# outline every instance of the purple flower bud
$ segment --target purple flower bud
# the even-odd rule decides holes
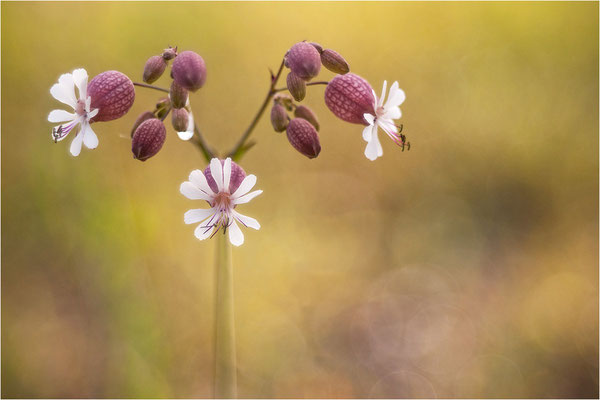
[[[131,131],[131,137],[133,137],[134,133],[141,123],[149,119],[155,118],[155,114],[149,111],[146,111],[139,115],[134,124]]]
[[[184,88],[194,92],[204,85],[206,78],[206,68],[205,63],[201,56],[192,51],[185,51],[177,55],[177,56],[173,62],[172,69],[172,75],[175,81]]]
[[[309,107],[302,105],[298,105],[300,106],[297,106],[294,112],[295,117],[304,119],[308,121],[311,125],[313,125],[316,130],[319,131],[319,123],[316,115]]]
[[[144,67],[143,77],[143,81],[147,83],[152,83],[161,77],[166,68],[167,64],[166,60],[161,56],[151,56],[147,61]]]
[[[184,132],[187,130],[187,126],[189,121],[189,115],[185,108],[179,109],[172,109],[171,120],[173,128],[178,132]]]
[[[327,106],[338,118],[351,123],[368,125],[363,116],[366,113],[375,115],[374,105],[375,101],[372,88],[367,81],[359,76],[352,73],[343,75],[339,75],[332,79],[327,86],[325,92],[325,102]]]
[[[323,51],[323,49],[321,45],[317,43],[313,42],[310,42],[311,45],[320,53],[324,52]]]
[[[293,98],[297,101],[301,101],[305,98],[306,92],[306,84],[304,80],[297,76],[294,72],[289,72],[286,79],[287,83],[287,87],[289,91]]]
[[[230,193],[234,193],[240,185],[246,176],[245,172],[239,165],[232,161],[231,164],[231,173],[229,189]],[[210,171],[210,164],[203,172],[206,178],[207,182],[212,190],[216,193],[218,192],[218,188],[216,183]],[[222,167],[224,164],[224,160],[220,160]]]
[[[301,153],[311,159],[317,157],[321,150],[318,134],[314,127],[307,120],[300,118],[296,118],[291,120],[287,128],[287,138],[292,146]]]
[[[176,57],[177,55],[177,47],[174,48],[170,47],[169,48],[164,50],[162,54],[162,58],[167,61],[172,59]]]
[[[121,117],[127,113],[133,104],[135,97],[135,90],[132,82],[127,76],[120,72],[116,71],[106,71],[93,78],[88,84],[87,93],[91,98],[91,109],[99,109],[98,114],[90,120],[93,122],[114,120]]]
[[[347,74],[350,70],[349,66],[345,59],[338,53],[330,49],[326,49],[320,54],[322,64],[329,70],[335,73],[340,74]]]
[[[292,72],[293,72],[301,78],[307,81],[318,75],[321,67],[321,63],[319,53],[315,47],[308,43],[304,42],[298,42],[289,51],[286,57],[287,63]]]
[[[166,128],[161,120],[155,118],[144,121],[136,130],[132,140],[132,151],[135,159],[142,161],[145,161],[159,152],[165,142],[166,136]]]
[[[188,97],[188,91],[180,85],[174,80],[173,80],[171,85],[169,94],[172,106],[175,109],[180,109],[185,107]]]
[[[273,127],[276,132],[283,132],[286,128],[289,122],[289,118],[284,107],[280,103],[275,103],[272,108],[270,118],[271,116],[271,122]]]

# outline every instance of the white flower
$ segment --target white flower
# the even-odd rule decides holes
[[[52,139],[56,142],[63,140],[69,133],[80,125],[80,130],[71,143],[70,151],[73,156],[78,156],[81,150],[82,144],[91,149],[97,148],[98,140],[96,135],[92,129],[89,121],[98,113],[98,109],[90,110],[91,97],[87,96],[87,91],[88,75],[85,69],[80,68],[73,71],[72,75],[69,73],[61,75],[57,84],[54,84],[50,90],[51,95],[57,100],[71,107],[74,111],[74,113],[62,110],[52,110],[48,116],[48,121],[53,122],[62,122],[64,123],[52,129]],[[78,90],[79,97],[77,98],[75,94],[75,85]]]
[[[381,97],[378,100],[374,90],[373,94],[375,101],[374,107],[376,115],[366,113],[362,116],[369,124],[363,131],[363,138],[367,143],[364,154],[371,162],[384,154],[378,136],[378,127],[381,127],[386,134],[397,144],[403,146],[404,142],[393,120],[401,118],[401,112],[399,106],[405,101],[405,94],[403,90],[398,88],[398,82],[394,82],[391,87],[388,96],[387,102],[383,105],[388,81],[384,81]]]
[[[201,223],[195,230],[195,235],[198,239],[203,240],[214,235],[222,228],[229,231],[229,238],[231,243],[237,247],[244,243],[244,236],[237,222],[245,226],[258,230],[261,226],[255,219],[241,214],[235,210],[236,206],[248,202],[260,194],[263,190],[250,191],[254,186],[257,179],[255,175],[247,175],[234,192],[230,193],[230,182],[232,171],[232,162],[230,158],[226,159],[223,166],[218,158],[213,158],[210,163],[210,173],[214,180],[218,189],[216,193],[210,187],[204,174],[201,170],[193,170],[189,177],[189,181],[183,182],[180,187],[180,192],[189,199],[207,201],[211,207],[210,209],[192,209],[187,211],[184,216],[185,224]]]

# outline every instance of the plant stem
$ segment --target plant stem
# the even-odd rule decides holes
[[[237,373],[236,356],[235,335],[234,302],[233,273],[231,253],[231,245],[225,232],[217,235],[217,248],[215,277],[216,281],[215,336],[214,340],[215,348],[215,367],[214,398],[237,398]]]
[[[272,79],[272,81],[266,96],[261,106],[257,112],[255,116],[248,127],[242,135],[232,150],[227,153],[227,157],[231,157],[235,161],[239,160],[241,151],[243,148],[247,140],[250,136],[268,105],[270,100],[276,92],[275,89],[277,82],[281,75],[284,65],[284,61],[283,59],[276,75]]]
[[[306,84],[306,86],[321,85],[326,85],[330,82],[326,81],[314,81],[316,82],[311,82]],[[288,90],[288,89],[289,88],[286,87],[282,88],[274,89],[273,92],[275,93]]]
[[[152,89],[157,90],[163,92],[169,93],[169,90],[152,85],[146,84],[145,83],[133,82],[133,85],[143,87]]]

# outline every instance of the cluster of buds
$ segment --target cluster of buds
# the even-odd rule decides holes
[[[162,76],[168,64],[172,59],[171,75],[172,80],[168,98],[160,99],[153,111],[146,111],[139,116],[132,130],[132,151],[135,159],[144,161],[158,153],[166,139],[166,129],[163,122],[170,112],[171,114],[171,123],[181,140],[188,140],[194,135],[194,122],[189,102],[189,92],[194,92],[203,86],[206,80],[206,68],[205,63],[201,56],[192,51],[185,51],[178,53],[176,48],[169,47],[160,55],[150,57],[145,64],[143,78],[145,82],[152,83]]]

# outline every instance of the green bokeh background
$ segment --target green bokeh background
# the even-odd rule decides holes
[[[74,158],[68,154],[68,141],[54,145],[50,138],[49,110],[62,107],[48,92],[60,74],[84,66],[91,76],[115,68],[139,82],[145,60],[170,44],[201,53],[208,66],[207,85],[191,97],[195,117],[209,140],[219,149],[229,148],[251,119],[269,85],[268,67],[276,68],[288,47],[306,38],[342,53],[354,72],[368,79],[378,93],[384,79],[398,81],[407,94],[401,121],[413,148],[404,154],[382,135],[385,156],[373,163],[364,158],[360,127],[339,121],[324,107],[322,86],[310,88],[305,102],[320,116],[322,153],[316,160],[305,159],[263,118],[254,135],[259,144],[241,162],[246,171],[256,174],[263,194],[239,210],[260,220],[261,231],[246,230],[246,243],[234,253],[240,397],[598,397],[598,3],[2,3],[2,397],[210,397],[212,393],[212,349],[214,241],[199,242],[183,221],[183,212],[200,205],[183,197],[177,189],[193,169],[206,167],[197,149],[177,138],[170,126],[164,150],[144,164],[131,158],[129,130],[137,115],[154,105],[158,92],[137,88],[135,105],[124,118],[95,126],[101,145]],[[333,74],[323,69],[319,79],[331,79]],[[156,83],[167,87],[167,75]]]

